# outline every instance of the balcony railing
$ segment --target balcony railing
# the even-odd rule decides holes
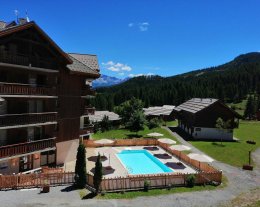
[[[87,126],[86,126],[82,129],[80,129],[80,135],[89,134],[90,133],[94,133],[94,125],[89,125]]]
[[[58,67],[54,59],[47,58],[31,57],[27,56],[29,55],[19,54],[13,54],[7,51],[4,51],[0,52],[0,62],[12,64],[21,65],[26,66],[43,68],[50,69],[57,69]]]
[[[41,123],[50,122],[55,122],[57,119],[57,112],[47,112],[43,113],[38,113],[20,114],[12,114],[0,115],[0,127],[14,126],[19,125],[24,125]]]
[[[95,96],[96,95],[96,91],[90,87],[86,87],[88,86],[84,87],[83,86],[82,92],[82,96],[88,96],[86,95]]]
[[[54,148],[55,146],[55,138],[48,138],[50,139],[46,139],[29,142],[22,143],[18,144],[2,146],[0,148],[0,159],[3,158],[17,155],[29,153],[38,151],[50,148]]]
[[[94,115],[95,113],[95,107],[85,106],[83,114],[86,115]]]
[[[56,94],[56,90],[55,88],[39,87],[34,87],[28,84],[7,83],[0,82],[0,94],[15,95],[38,95],[55,96]]]

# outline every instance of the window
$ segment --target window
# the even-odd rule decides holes
[[[52,151],[48,151],[44,152],[41,153],[41,158],[40,165],[43,166],[54,164],[55,164],[55,157],[56,153],[53,149]]]
[[[8,168],[8,161],[2,161],[4,162],[0,162],[0,170],[2,170]]]
[[[195,131],[201,131],[201,128],[195,128]]]

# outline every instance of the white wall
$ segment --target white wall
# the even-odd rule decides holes
[[[64,142],[60,142],[56,144],[57,150],[57,155],[56,159],[57,165],[63,164],[67,162],[72,161],[76,159],[77,149],[79,145],[79,139],[75,139],[75,140],[66,141]]]
[[[233,138],[233,132],[225,132],[221,130],[219,130],[215,128],[194,128],[193,138],[208,139],[220,139],[222,138],[224,140],[232,140]],[[197,131],[197,129],[202,129],[199,131]]]

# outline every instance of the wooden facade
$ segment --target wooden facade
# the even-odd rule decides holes
[[[230,122],[229,127],[226,131],[226,133],[230,133],[230,137],[233,133],[233,129],[238,127],[238,119],[242,117],[226,105],[215,99],[202,99],[196,98],[198,99],[192,99],[178,106],[173,110],[178,119],[178,126],[187,132],[193,138],[201,134],[203,129],[204,131],[203,138],[207,139],[207,133],[209,139],[218,139],[219,134],[221,134],[216,128],[216,123],[218,118],[221,118],[225,122]]]
[[[37,167],[48,164],[54,164],[57,162],[52,158],[59,157],[59,164],[65,161],[66,153],[62,152],[63,144],[70,145],[69,141],[78,140],[80,133],[80,116],[84,114],[87,95],[96,95],[89,85],[86,85],[86,80],[93,80],[99,77],[99,71],[91,68],[62,51],[50,37],[33,22],[14,23],[11,27],[0,28],[0,174],[8,172],[7,168],[15,163],[18,169],[8,171],[11,173],[15,173]],[[21,165],[27,166],[30,160],[30,168],[21,168]],[[37,156],[37,161],[33,158]],[[59,148],[56,146],[59,142]],[[91,59],[93,63],[93,55]]]

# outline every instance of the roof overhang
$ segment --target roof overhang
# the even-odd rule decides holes
[[[73,62],[65,52],[49,37],[34,21],[15,26],[0,31],[0,37],[3,37],[17,32],[22,31],[27,29],[32,28],[36,29],[51,45],[64,59],[67,64],[72,64]]]

